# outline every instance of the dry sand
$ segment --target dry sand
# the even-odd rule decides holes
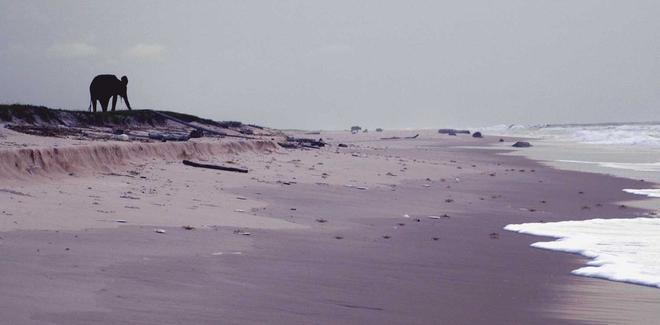
[[[496,155],[499,151],[463,148],[490,145],[497,139],[445,136],[426,130],[415,140],[378,140],[382,137],[412,135],[417,132],[389,132],[351,135],[345,131],[308,136],[324,138],[334,144],[321,150],[279,150],[272,141],[201,140],[184,143],[145,144],[77,141],[33,137],[4,130],[0,131],[0,283],[0,324],[242,324],[246,323],[315,324],[348,323],[459,324],[647,323],[659,316],[660,290],[569,275],[569,271],[585,262],[578,256],[539,250],[528,246],[539,238],[504,232],[501,227],[509,223],[634,216],[646,211],[620,207],[615,202],[634,198],[619,189],[640,185],[635,181],[599,175],[556,170],[521,157]],[[248,175],[187,167],[179,162],[184,158],[249,168]]]

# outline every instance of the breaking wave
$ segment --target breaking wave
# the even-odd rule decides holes
[[[630,219],[596,219],[580,221],[568,221],[545,223],[531,223],[506,225],[506,230],[527,234],[558,238],[553,241],[536,242],[531,245],[538,248],[579,254],[592,259],[587,266],[571,271],[576,275],[599,278],[660,288],[660,222],[660,218],[632,218]]]
[[[654,122],[652,123],[622,123],[600,124],[553,124],[531,125],[527,126],[514,124],[510,125],[498,125],[485,128],[484,132],[497,135],[536,138],[559,141],[564,141],[588,144],[593,144],[632,145],[654,147],[660,147],[660,123]]]

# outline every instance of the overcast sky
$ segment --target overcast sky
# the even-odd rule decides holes
[[[635,121],[660,120],[660,1],[560,1],[402,1],[307,1],[14,1],[0,0],[0,103],[18,102],[70,109],[88,109],[90,80],[97,74],[127,75],[129,100],[135,109],[146,108],[175,110],[220,120],[237,120],[281,128],[342,129],[357,124],[372,128],[475,126],[516,123]]]

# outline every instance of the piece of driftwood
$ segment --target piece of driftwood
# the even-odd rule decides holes
[[[295,149],[299,147],[299,145],[295,143],[282,142],[278,142],[278,146],[279,145],[284,148],[289,149]]]
[[[214,134],[225,137],[232,137],[250,139],[254,139],[254,137],[243,136],[239,135],[233,135],[222,132],[217,131],[203,127],[192,124],[166,114],[158,111],[151,111],[154,113],[162,117],[178,123],[204,132]]]
[[[197,163],[187,160],[183,160],[183,164],[189,166],[201,168],[205,168],[219,170],[235,172],[244,173],[248,173],[248,170],[246,169],[232,167],[218,166],[220,165],[203,164]]]
[[[381,140],[389,140],[406,139],[414,139],[418,137],[419,135],[420,134],[416,134],[416,135],[408,137],[389,137],[381,138]]]
[[[163,141],[188,141],[191,137],[187,134],[167,133],[159,132],[150,132],[147,136],[151,139]]]
[[[449,129],[448,129],[440,129],[439,128],[438,133],[443,134],[454,134],[452,135],[461,134],[470,134],[470,131],[468,130]]]
[[[314,139],[302,138],[287,137],[287,143],[279,142],[278,144],[283,147],[289,149],[303,148],[318,149],[323,147],[327,144],[321,139],[317,140]]]

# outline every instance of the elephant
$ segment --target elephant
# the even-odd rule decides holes
[[[93,111],[96,112],[96,100],[100,102],[103,112],[107,111],[109,101],[112,96],[112,111],[115,111],[117,99],[117,95],[122,97],[129,111],[132,110],[127,96],[127,87],[128,79],[126,76],[122,76],[120,81],[115,75],[104,74],[106,75],[97,75],[92,81],[90,85],[90,105],[88,109],[90,113],[93,105]]]

